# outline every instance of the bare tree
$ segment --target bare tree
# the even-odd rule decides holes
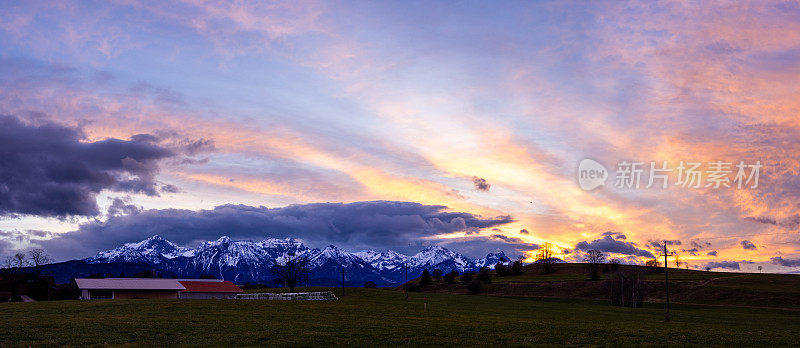
[[[605,259],[605,257],[601,251],[597,250],[589,250],[586,254],[584,260],[587,264],[587,270],[590,275],[591,280],[598,280],[600,276],[600,265]]]
[[[7,256],[2,260],[2,264],[0,264],[0,268],[1,268],[5,271],[10,273],[15,264],[15,258],[12,256]]]
[[[18,268],[22,268],[28,265],[28,262],[25,254],[20,252],[21,253],[17,253],[13,256],[14,260],[14,264],[13,266]]]
[[[275,281],[279,283],[285,283],[290,288],[290,292],[294,292],[295,286],[299,283],[308,280],[310,270],[309,266],[309,262],[306,258],[300,257],[293,257],[285,262],[284,264],[276,264],[272,269],[273,274],[276,276]]]
[[[545,241],[540,247],[536,255],[536,263],[542,267],[544,273],[550,273],[555,272],[555,263],[556,261],[554,247],[551,243]]]
[[[679,253],[677,251],[673,251],[673,255],[675,260],[676,268],[680,268],[681,263],[682,263],[680,259]]]
[[[44,268],[44,266],[53,262],[53,259],[42,249],[34,249],[29,251],[30,262],[34,268],[34,271],[37,277],[39,276]]]

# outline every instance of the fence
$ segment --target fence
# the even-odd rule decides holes
[[[337,300],[337,297],[330,291],[326,291],[324,292],[314,292],[292,293],[261,293],[239,294],[235,295],[237,299],[266,300]]]

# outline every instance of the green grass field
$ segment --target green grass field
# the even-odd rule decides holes
[[[66,301],[0,304],[0,346],[107,345],[169,346],[176,345],[203,346],[262,345],[295,346],[331,345],[345,346],[446,345],[491,346],[503,345],[678,346],[791,346],[800,342],[800,312],[776,309],[762,309],[692,305],[673,305],[672,322],[663,323],[663,306],[654,304],[639,309],[613,307],[602,301],[497,297],[450,294],[428,294],[428,312],[423,311],[424,293],[412,293],[407,301],[402,291],[348,288],[347,294],[337,301],[191,300],[124,300]]]

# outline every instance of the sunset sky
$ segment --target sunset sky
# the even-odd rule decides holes
[[[544,241],[557,245],[564,260],[579,261],[586,250],[597,249],[631,263],[643,263],[665,239],[692,268],[743,271],[800,272],[800,3],[794,1],[724,2],[283,2],[123,1],[0,1],[0,199],[0,256],[31,247],[44,247],[59,261],[83,257],[155,234],[187,246],[228,234],[233,239],[296,238],[313,247],[335,244],[350,251],[392,249],[410,254],[435,243],[476,258],[497,250],[530,256]],[[669,188],[645,188],[651,161],[675,168],[681,162],[762,163],[758,188],[681,188],[673,171]],[[600,162],[611,172],[606,186],[584,192],[577,183],[578,163],[587,157]],[[643,162],[642,188],[624,190],[614,186],[615,172],[620,161]]]

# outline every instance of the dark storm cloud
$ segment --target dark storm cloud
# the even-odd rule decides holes
[[[707,263],[705,267],[708,268],[713,269],[717,268],[730,269],[740,270],[740,266],[738,262],[734,261],[722,261],[718,262],[713,262]]]
[[[748,250],[756,250],[757,248],[753,243],[748,240],[742,240],[740,243],[743,249]]]
[[[598,250],[603,252],[607,252],[621,254],[639,256],[643,257],[654,258],[654,255],[649,251],[637,248],[634,243],[616,240],[610,235],[605,235],[602,239],[598,239],[591,242],[583,241],[576,244],[575,249],[580,250],[585,252],[589,250]]]
[[[101,191],[106,189],[120,192],[141,193],[153,196],[159,195],[154,177],[158,169],[157,161],[175,155],[171,150],[155,144],[145,135],[136,136],[130,140],[110,139],[93,142],[83,142],[83,136],[79,130],[48,122],[27,123],[13,116],[0,116],[0,216],[5,215],[23,214],[50,217],[61,217],[79,215],[98,215],[98,209],[95,197]]]
[[[212,209],[195,211],[178,209],[146,210],[137,214],[110,216],[106,222],[97,221],[81,225],[79,229],[42,243],[52,254],[60,258],[84,257],[129,242],[138,241],[156,234],[182,245],[216,239],[223,235],[236,239],[262,239],[268,237],[282,238],[291,237],[301,239],[311,246],[323,246],[333,244],[350,250],[398,248],[417,243],[423,238],[444,233],[473,231],[505,224],[514,221],[510,216],[483,218],[469,213],[445,212],[446,207],[408,202],[374,201],[349,203],[321,203],[272,208],[237,205],[222,205]]]
[[[770,259],[770,260],[772,264],[777,265],[788,267],[800,267],[800,259],[792,260],[794,259],[785,259],[779,256],[777,256]]]
[[[475,189],[482,191],[489,191],[489,190],[491,186],[486,180],[486,179],[475,176],[472,178]]]

